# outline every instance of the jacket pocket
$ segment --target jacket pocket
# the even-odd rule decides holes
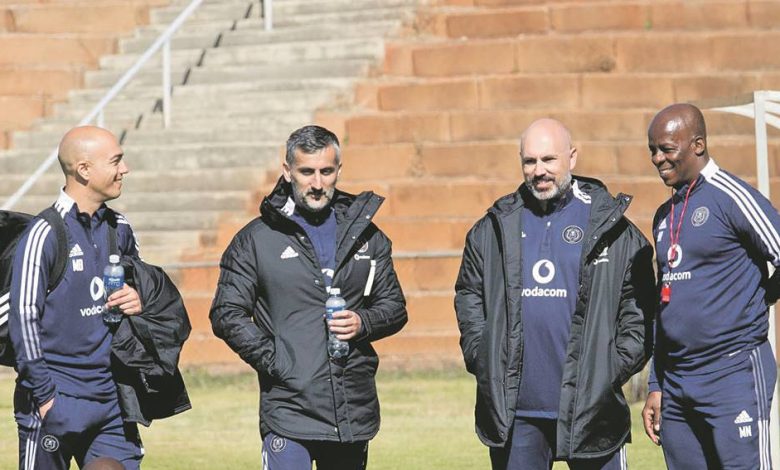
[[[293,362],[285,342],[277,336],[274,339],[275,348],[274,365],[274,375],[277,380],[284,382],[289,376],[293,366]]]

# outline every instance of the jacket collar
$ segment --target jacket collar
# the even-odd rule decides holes
[[[590,199],[591,209],[585,243],[583,247],[583,254],[588,254],[594,249],[596,244],[606,232],[620,220],[630,204],[632,196],[621,193],[614,197],[609,193],[605,185],[597,179],[578,176],[573,176],[572,191],[573,195],[583,200]],[[523,183],[516,191],[497,200],[488,212],[500,221],[513,217],[519,216],[519,210],[525,207],[528,198],[534,198]]]

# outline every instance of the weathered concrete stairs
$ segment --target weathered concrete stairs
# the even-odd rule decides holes
[[[265,33],[258,2],[233,0],[206,0],[172,43],[173,81],[173,127],[163,131],[159,104],[161,65],[158,57],[106,108],[105,126],[120,135],[131,172],[125,182],[123,196],[111,205],[127,215],[138,235],[144,257],[152,263],[167,265],[180,261],[183,250],[193,250],[212,264],[227,243],[217,237],[219,221],[241,224],[255,215],[255,196],[270,169],[278,175],[284,141],[293,129],[312,122],[318,107],[343,108],[351,102],[356,79],[368,76],[382,61],[385,35],[397,34],[413,17],[417,0],[372,0],[352,1],[284,0],[274,2],[275,31]],[[14,149],[0,153],[0,170],[5,175],[0,197],[6,197],[19,186],[60,140],[62,133],[84,116],[106,91],[181,10],[186,1],[175,0],[170,7],[152,10],[150,26],[139,29],[134,38],[121,41],[121,54],[100,57],[100,69],[86,74],[86,89],[69,92],[68,101],[54,105],[54,116],[38,121],[30,131],[13,133]],[[187,300],[195,330],[184,360],[209,363],[236,360],[220,342],[214,342],[206,319],[216,282],[191,282],[188,270],[170,269]],[[58,168],[52,168],[15,209],[34,213],[52,202],[62,181]]]

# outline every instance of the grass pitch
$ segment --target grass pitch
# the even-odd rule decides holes
[[[405,372],[381,371],[378,377],[378,387],[382,409],[382,424],[380,433],[371,443],[369,449],[369,470],[488,469],[489,465],[488,451],[475,436],[473,419],[474,381],[465,371],[454,370]],[[260,440],[258,426],[258,395],[256,377],[253,373],[212,374],[202,370],[188,370],[184,374],[193,404],[193,409],[175,417],[154,423],[150,428],[142,428],[146,456],[143,462],[143,470],[260,469]],[[17,468],[18,443],[12,409],[13,377],[4,375],[0,380],[0,452],[0,469]],[[629,466],[633,470],[651,470],[665,468],[661,452],[644,435],[640,422],[641,404],[635,404],[632,409],[634,443],[628,447]],[[559,462],[554,468],[558,470],[568,468]]]

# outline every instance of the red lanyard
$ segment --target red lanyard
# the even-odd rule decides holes
[[[698,180],[694,180],[689,187],[685,196],[683,208],[680,215],[680,219],[675,234],[674,219],[674,191],[672,197],[669,229],[670,231],[670,248],[668,255],[667,263],[669,268],[669,274],[671,274],[673,267],[673,263],[677,260],[681,230],[689,199],[690,193]],[[671,281],[667,281],[662,283],[660,295],[662,303],[669,303],[671,298]]]

